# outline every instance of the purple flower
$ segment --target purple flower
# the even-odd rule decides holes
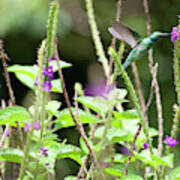
[[[167,135],[164,141],[164,143],[168,145],[169,146],[173,147],[177,145],[178,143],[178,141],[177,140],[172,138],[168,136]]]
[[[40,147],[40,152],[41,156],[47,156],[48,154],[47,150],[48,152],[48,148],[47,147],[43,148],[45,147]]]
[[[50,168],[50,166],[49,162],[45,162],[47,163],[45,164],[47,168]]]
[[[171,34],[171,40],[173,43],[176,39],[177,41],[178,36],[179,36],[178,32],[178,28],[177,27],[173,27]]]
[[[27,132],[29,131],[30,127],[30,123],[26,122],[24,125],[24,131]]]
[[[43,73],[42,71],[43,76],[46,76],[48,72],[46,67],[43,67]]]
[[[49,62],[56,60],[56,58],[51,56],[49,58]]]
[[[44,76],[48,75],[48,78],[50,81],[53,80],[53,66],[50,65],[48,68],[48,71],[46,67],[43,68],[43,76],[46,77]]]
[[[10,132],[8,128],[5,132],[5,134],[8,138],[10,136]]]
[[[148,147],[148,143],[146,141],[143,145],[143,149],[147,149]]]
[[[53,72],[53,66],[50,65],[48,71],[47,76],[48,74],[48,78],[50,81],[54,79]]]
[[[85,87],[84,92],[86,96],[98,96],[105,97],[105,94],[108,94],[113,88],[113,86],[112,85],[108,87],[107,87],[105,82],[101,82],[103,83],[95,84],[89,84]]]
[[[42,87],[43,91],[48,92],[50,92],[52,88],[52,84],[51,81],[44,81]]]
[[[37,131],[41,129],[41,123],[38,121],[37,121],[33,123],[33,126],[34,130],[38,130]]]
[[[34,85],[37,86],[38,86],[39,81],[39,77],[37,75],[36,78]]]

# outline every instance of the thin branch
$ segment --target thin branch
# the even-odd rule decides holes
[[[153,76],[151,84],[150,94],[147,102],[146,105],[144,113],[146,114],[149,107],[152,101],[153,96],[155,87],[155,81],[157,74],[157,69],[158,65],[157,62],[153,68]]]
[[[4,143],[6,137],[6,133],[9,128],[9,126],[7,123],[4,131],[1,137],[0,144],[0,149],[1,149]],[[2,99],[1,104],[2,109],[6,107],[5,101],[3,100]]]
[[[3,134],[0,141],[0,149],[1,149],[4,143],[6,136],[6,132],[8,131],[9,127],[9,125],[7,123]]]
[[[4,73],[4,75],[5,79],[9,94],[10,100],[10,105],[13,106],[17,103],[15,103],[15,98],[13,90],[11,84],[11,82],[7,67],[8,67],[7,62],[8,59],[9,61],[9,58],[5,52],[5,51],[3,47],[3,42],[4,41],[0,40],[0,59],[2,62]],[[10,143],[10,146],[12,146],[16,147],[17,145],[16,138],[19,137],[20,144],[19,142],[19,144],[23,145],[23,139],[20,126],[18,124],[17,126],[17,133],[16,135],[16,130],[14,129],[12,129],[12,134],[11,138],[13,138],[14,144]],[[14,164],[14,176],[15,178],[18,177],[19,171],[19,164]],[[7,125],[6,127],[8,127]],[[6,131],[5,132],[6,134]]]
[[[159,87],[159,85],[157,79],[155,79],[155,88],[156,104],[158,116],[158,135],[159,133],[158,140],[158,156],[161,157],[163,145],[163,122],[162,109],[161,96],[159,90],[160,92]],[[143,0],[144,9],[146,17],[147,28],[148,34],[149,36],[151,33],[151,20],[149,12],[148,0]],[[149,51],[149,67],[152,75],[153,77],[152,71],[153,73],[153,51],[151,48]]]
[[[7,85],[10,98],[12,106],[13,105],[15,105],[15,98],[14,93],[12,88],[10,79],[9,74],[7,69],[7,65],[8,66],[6,61],[10,59],[8,57],[7,55],[4,51],[3,46],[3,42],[4,41],[0,40],[0,58],[2,61],[4,72],[5,79],[6,81],[6,85]]]
[[[79,123],[81,128],[83,128],[80,117],[78,109],[78,104],[77,100],[78,94],[77,89],[75,88],[74,103],[76,111],[76,112],[78,119],[78,123]],[[76,179],[77,180],[81,179],[80,178],[84,173],[84,167],[86,166],[88,159],[88,155],[86,155],[84,159],[83,165],[81,167],[78,173],[78,175]]]
[[[113,66],[113,61],[114,63],[112,56],[110,56],[109,65],[109,73],[108,78],[106,84],[107,84],[107,88],[111,83],[111,77]],[[116,21],[119,22],[120,21],[121,11],[122,4],[122,0],[120,0],[117,2],[117,6]],[[115,50],[116,38],[117,37],[113,37],[111,45]]]
[[[6,61],[10,59],[9,58],[5,52],[3,48],[3,42],[4,41],[0,40],[0,60],[2,60],[3,67],[5,79],[9,94],[10,98],[10,102],[12,103],[10,103],[13,107],[16,103],[15,102],[15,98],[14,93],[12,88],[9,74],[7,68],[8,66]],[[22,141],[23,143],[23,139],[20,126],[17,126],[19,138],[21,143],[23,144]],[[13,133],[15,136],[15,133],[13,129]]]
[[[141,83],[139,76],[138,70],[136,65],[133,61],[131,64],[132,70],[134,76],[135,82],[137,88],[137,92],[139,96],[139,100],[141,105],[142,110],[144,113],[144,119],[147,130],[149,125],[147,113],[145,113],[146,109],[146,106],[144,97]]]
[[[131,157],[132,159],[134,149],[135,147],[135,143],[141,131],[142,126],[140,123],[137,131],[133,140],[133,144],[132,144],[130,153],[128,159],[125,169],[124,174],[124,176],[126,176],[128,172],[128,168],[130,163]]]
[[[88,155],[86,155],[83,162],[83,166],[80,167],[76,180],[79,180],[81,176],[82,178],[84,174],[84,166],[86,166],[88,159]],[[94,136],[95,132],[96,129],[98,124],[97,123],[93,124],[93,126],[92,131],[90,136],[90,140],[93,141]]]
[[[77,128],[77,130],[78,130],[86,145],[92,157],[94,163],[99,170],[101,170],[101,169],[96,158],[96,154],[95,153],[92,149],[87,140],[86,134],[85,134],[84,130],[80,124],[76,119],[75,115],[73,114],[72,109],[71,103],[66,89],[64,78],[62,72],[62,68],[61,70],[59,59],[60,61],[59,55],[57,49],[57,45],[55,42],[55,55],[57,62],[59,77],[60,77],[63,90],[64,97],[69,110],[71,116]],[[101,175],[103,180],[105,179],[104,175],[102,173]]]
[[[88,155],[86,155],[83,161],[83,164],[80,168],[78,174],[76,178],[76,180],[78,180],[82,177],[83,179],[85,177],[84,166],[86,166],[88,159]]]

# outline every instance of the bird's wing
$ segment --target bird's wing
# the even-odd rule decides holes
[[[119,22],[113,22],[112,27],[111,26],[108,30],[112,35],[121,40],[124,41],[132,47],[130,48],[134,48],[137,44],[139,40],[139,37],[138,39],[139,35],[137,33],[127,26]]]

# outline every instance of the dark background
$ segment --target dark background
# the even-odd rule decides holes
[[[64,74],[69,94],[73,97],[73,86],[76,81],[81,82],[84,87],[87,83],[100,81],[104,78],[102,70],[97,60],[95,49],[90,34],[85,8],[85,4],[84,0],[61,0],[61,5],[59,21],[59,31],[58,33],[60,54],[62,59],[73,64],[71,68],[64,70]],[[49,0],[0,0],[0,38],[4,40],[5,48],[11,60],[8,64],[32,64],[36,63],[37,51],[41,41],[46,35],[46,29],[48,13],[48,8]],[[160,89],[162,100],[164,124],[165,134],[169,135],[173,116],[172,105],[176,103],[173,80],[173,45],[169,39],[164,39],[157,42],[154,48],[154,59],[158,64],[158,78],[160,85]],[[150,0],[149,3],[152,22],[152,31],[157,30],[166,32],[170,32],[173,26],[177,26],[178,20],[177,16],[180,12],[180,4],[179,0],[158,0],[154,1]],[[97,23],[105,50],[109,47],[112,38],[107,29],[115,19],[116,13],[116,0],[94,0],[94,6]],[[142,37],[146,36],[146,24],[142,0],[123,0],[121,21],[135,29]],[[17,104],[29,107],[32,103],[32,92],[23,85],[11,74],[12,85],[15,93]],[[147,57],[146,56],[137,62],[144,91],[146,100],[148,98],[150,86],[150,75],[148,70]],[[72,161],[72,164],[62,159],[63,163],[58,163],[57,167],[61,168],[59,179],[63,179],[65,173],[70,174],[77,173]],[[77,133],[71,129],[67,129],[59,132],[60,138],[68,138],[68,141],[74,144],[78,143]],[[157,118],[154,98],[149,111],[150,126],[157,127]],[[8,100],[7,87],[6,89],[3,73],[1,73],[0,80],[0,99]],[[58,98],[63,101],[62,95],[52,95]],[[2,65],[0,65],[0,72],[2,72]],[[127,71],[131,73],[130,67]],[[121,86],[124,86],[123,81]]]

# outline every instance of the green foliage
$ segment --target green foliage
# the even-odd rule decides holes
[[[36,86],[34,84],[36,80],[37,72],[37,66],[31,66],[17,65],[13,65],[8,67],[8,71],[11,72],[15,73],[16,77],[26,86],[34,91],[36,90]],[[56,79],[52,81],[52,90],[50,91],[58,93],[62,93],[62,89],[60,80],[58,79]],[[65,61],[60,61],[60,64],[61,68],[66,68],[71,67],[71,64],[69,63],[63,62]],[[53,72],[57,72],[58,71],[57,62],[55,61],[53,61],[49,64],[53,66]]]
[[[168,178],[170,180],[180,180],[180,167],[176,167],[178,168],[173,169],[169,175]]]
[[[105,143],[110,144],[112,144],[117,143],[123,141],[128,141],[132,140],[133,136],[133,134],[131,134],[128,130],[124,130],[119,128],[113,128],[113,127],[110,129],[108,129],[107,133],[106,137],[107,135],[107,140],[109,140]],[[95,137],[100,139],[103,138],[104,127],[101,127],[97,129],[95,133]]]
[[[130,175],[125,176],[127,177],[121,178],[121,180],[143,180],[143,178],[134,174],[130,174]]]
[[[80,146],[83,152],[87,155],[91,154],[90,153],[88,148],[87,147],[87,146],[82,137],[80,139]],[[93,142],[88,138],[87,137],[87,141],[93,150]]]
[[[69,109],[64,109],[59,112],[55,113],[55,115],[57,118],[55,121],[55,129],[67,128],[68,127],[75,126],[75,124],[69,112]],[[96,123],[100,122],[99,123],[103,122],[103,121],[94,115],[88,112],[82,111],[84,110],[79,109],[78,111],[80,116],[81,121],[83,124],[88,123]],[[75,115],[76,113],[76,111],[74,107],[72,110],[72,111]]]
[[[51,101],[50,100],[46,106],[46,109],[50,116],[51,114],[52,116],[58,112],[56,111],[60,108],[61,104],[61,103],[55,100]]]
[[[5,149],[1,149],[0,152],[0,160],[3,161],[12,162],[21,163],[22,158],[24,154],[22,150],[11,148],[7,148]]]
[[[77,162],[78,164],[82,165],[81,157],[82,153],[82,150],[79,148],[75,146],[71,145],[61,144],[59,149],[57,155],[56,159],[66,158],[70,158]]]
[[[116,177],[120,177],[123,176],[125,167],[124,165],[119,163],[120,164],[117,163],[111,166],[112,167],[106,168],[104,170],[105,172]],[[133,168],[129,168],[129,174],[137,175],[136,172]]]
[[[77,179],[76,176],[69,176],[64,179],[66,180],[76,180]],[[80,178],[80,180],[81,180],[81,179]]]
[[[28,112],[24,107],[18,106],[15,106],[11,107],[7,107],[3,109],[0,110],[0,124],[4,125],[9,124],[11,126],[17,127],[17,123],[16,122],[18,121],[21,127],[24,127],[24,122],[27,122],[31,120],[30,114]]]
[[[80,84],[76,84],[75,91],[74,106],[70,101],[66,93],[65,85],[62,77],[57,79],[52,80],[52,87],[51,92],[60,93],[64,93],[68,108],[61,109],[61,102],[56,100],[52,100],[48,92],[42,90],[42,83],[47,78],[42,76],[43,67],[53,66],[53,72],[56,73],[59,69],[56,61],[49,62],[49,57],[55,57],[59,61],[61,69],[71,67],[70,63],[59,60],[57,46],[57,37],[59,14],[59,1],[55,0],[50,3],[50,7],[47,26],[47,35],[45,40],[43,40],[39,51],[38,61],[37,65],[32,66],[26,65],[13,65],[8,67],[8,72],[13,72],[22,83],[33,91],[36,97],[33,104],[28,110],[18,105],[10,106],[0,109],[0,125],[6,126],[6,131],[3,133],[3,126],[0,130],[2,137],[0,141],[0,161],[4,163],[11,162],[20,164],[20,172],[18,180],[39,180],[50,179],[55,175],[54,170],[56,165],[56,161],[62,159],[70,159],[83,168],[87,180],[95,176],[95,179],[104,179],[104,177],[115,179],[134,180],[142,180],[142,174],[148,166],[152,175],[159,176],[161,167],[168,168],[173,168],[174,154],[169,152],[160,157],[157,149],[152,147],[152,141],[159,133],[156,129],[145,126],[144,113],[140,105],[138,97],[134,87],[128,75],[121,64],[124,48],[124,43],[117,54],[113,48],[110,48],[110,53],[116,64],[115,70],[120,70],[128,90],[117,88],[112,83],[109,91],[103,88],[101,96],[91,97],[85,96]],[[110,68],[101,42],[94,16],[92,2],[91,0],[85,0],[86,4],[88,16],[93,38],[99,59],[102,64],[106,77],[111,79],[109,75]],[[24,8],[20,7],[22,0],[18,1],[19,11],[14,17],[8,13],[7,16],[11,16],[8,21],[4,20],[1,24],[7,24],[6,28],[12,24],[15,19],[19,19],[20,27],[29,19],[27,14],[32,14],[33,19],[35,16],[35,9],[39,9],[37,1],[25,2],[28,7]],[[62,142],[56,133],[59,130],[72,127],[76,128],[80,136],[78,146],[65,141]],[[178,76],[178,67],[179,47],[177,43],[175,50],[175,70],[176,88],[177,94],[179,93]],[[165,177],[171,180],[180,179],[180,168],[178,167]],[[178,127],[179,111],[176,111],[173,130],[171,136],[175,138]],[[129,100],[126,98],[128,91],[134,108],[124,108],[124,103],[129,104]],[[37,88],[34,83],[39,75],[41,78],[41,82]],[[64,180],[75,180],[76,176],[68,176]],[[17,127],[17,120],[20,126],[15,130],[10,130],[12,126]],[[123,145],[127,152],[121,153]],[[6,168],[3,163],[2,169],[3,174]],[[11,3],[12,0],[2,1],[5,3]],[[148,142],[147,150],[143,145]],[[116,80],[116,71],[112,76]],[[8,138],[7,129],[11,132]],[[33,125],[40,123],[38,128]],[[13,2],[12,7],[18,6]],[[165,168],[162,173],[167,174]],[[141,123],[143,130],[139,129]],[[88,128],[84,131],[84,125]],[[76,103],[80,104],[77,109]],[[0,29],[0,34],[4,32]],[[22,126],[23,130],[19,130]]]
[[[107,95],[106,99],[101,97],[89,97],[81,96],[77,98],[78,102],[79,102],[90,109],[97,113],[103,117],[105,117],[108,111],[109,112],[116,104],[120,103],[127,102],[127,100],[123,98],[127,95],[127,91],[124,89],[119,89],[115,88]]]
[[[156,169],[158,169],[160,165],[161,165],[172,168],[173,166],[173,161],[174,155],[172,154],[168,154],[170,155],[159,158],[157,152],[157,150],[155,149],[153,149],[153,153],[154,153],[152,156],[148,149],[146,150],[144,150],[139,153],[137,153],[135,152],[134,154],[137,159],[141,160],[144,164],[149,165],[150,165]]]

